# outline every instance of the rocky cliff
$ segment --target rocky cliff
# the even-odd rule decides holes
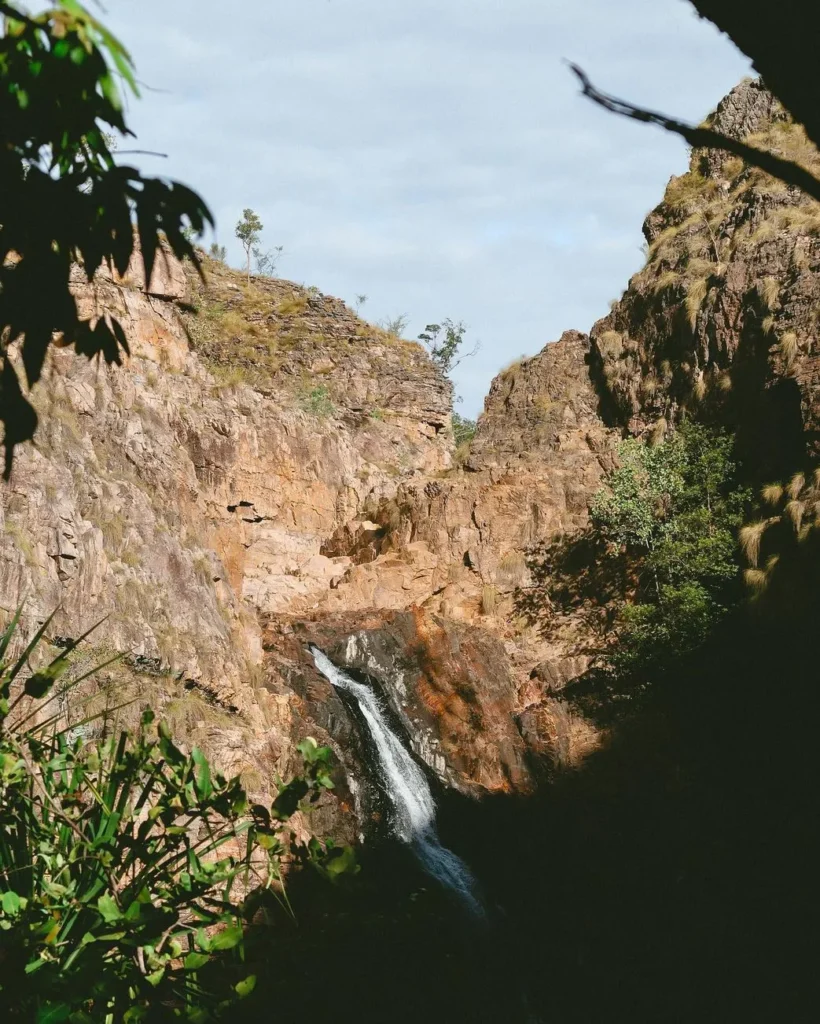
[[[694,151],[686,174],[670,179],[662,203],[649,214],[644,225],[648,260],[609,315],[592,327],[594,362],[607,420],[638,434],[664,430],[685,415],[716,419],[738,431],[746,458],[757,463],[762,477],[782,475],[818,453],[818,365],[817,334],[820,291],[820,206],[800,192],[731,156],[717,151]],[[805,134],[756,79],[738,85],[720,104],[710,120],[717,131],[776,153],[818,172],[820,156]]]
[[[287,282],[245,277],[209,260],[203,285],[191,270],[166,260],[147,287],[137,266],[121,281],[101,273],[92,287],[76,285],[88,315],[114,311],[126,327],[133,358],[122,370],[57,351],[35,396],[43,417],[36,444],[22,451],[1,500],[0,569],[6,613],[25,598],[29,628],[59,606],[49,634],[56,646],[106,617],[86,647],[86,663],[115,651],[126,655],[85,697],[110,709],[132,696],[155,706],[187,740],[204,746],[224,769],[243,772],[252,791],[264,796],[295,765],[295,742],[310,733],[333,745],[340,759],[337,794],[318,810],[314,827],[350,836],[369,806],[354,784],[363,754],[343,702],[316,672],[305,648],[310,641],[381,689],[431,773],[466,793],[530,790],[540,774],[577,761],[595,743],[595,732],[562,703],[560,689],[588,668],[596,647],[582,615],[554,616],[548,633],[526,613],[534,547],[585,526],[588,506],[624,433],[659,433],[685,415],[717,418],[738,428],[763,471],[798,460],[817,446],[816,329],[820,220],[817,204],[721,153],[694,153],[689,171],[669,184],[662,204],[646,218],[647,262],[610,313],[586,335],[573,330],[495,378],[464,464],[454,464],[450,386],[420,348],[363,322],[339,301]],[[815,166],[817,154],[759,83],[747,82],[722,102],[713,118],[719,130],[748,138]]]

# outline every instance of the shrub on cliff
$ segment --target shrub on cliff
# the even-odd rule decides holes
[[[271,807],[250,806],[238,778],[228,779],[213,771],[199,749],[185,755],[174,743],[166,725],[153,726],[153,713],[144,711],[138,732],[86,743],[81,728],[61,729],[55,685],[65,672],[77,640],[37,672],[27,668],[45,632],[47,621],[16,660],[5,661],[20,614],[0,639],[0,1018],[45,1024],[180,1019],[201,1022],[215,1020],[253,989],[256,979],[242,966],[243,906],[231,893],[236,886],[269,888],[281,882],[280,860],[293,845],[283,827],[305,798],[313,799],[331,784],[327,769],[329,750],[308,739],[301,745],[306,773],[281,788]],[[294,851],[333,877],[352,867],[352,851],[323,847],[314,840]]]
[[[454,440],[457,448],[463,445],[468,446],[473,439],[475,435],[477,427],[476,421],[462,416],[454,412],[452,418]]]
[[[700,645],[729,608],[742,597],[737,535],[751,500],[751,492],[740,484],[731,436],[696,424],[687,424],[669,438],[653,446],[637,440],[626,440],[619,448],[620,464],[594,499],[590,511],[593,526],[608,544],[606,557],[628,557],[630,584],[616,621],[617,641],[609,658],[618,673],[643,680],[664,673],[676,659]]]
[[[593,714],[609,713],[622,700],[634,698],[652,684],[662,681],[681,658],[704,643],[729,610],[744,598],[737,535],[751,504],[751,491],[745,487],[733,455],[734,441],[729,434],[691,423],[655,445],[631,438],[619,446],[619,467],[610,473],[590,506],[590,528],[530,551],[527,563],[533,585],[517,592],[517,608],[530,622],[539,623],[546,636],[563,615],[572,614],[585,620],[588,630],[598,638],[588,653],[597,654],[599,666],[567,692]]]

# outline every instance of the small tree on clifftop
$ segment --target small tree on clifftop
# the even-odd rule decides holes
[[[443,373],[447,374],[461,363],[464,359],[474,355],[479,351],[480,345],[478,341],[470,351],[459,355],[459,351],[463,344],[466,327],[462,321],[457,323],[448,317],[440,324],[428,324],[419,336],[419,340],[425,345],[433,361],[439,366]]]
[[[248,279],[250,279],[251,261],[251,256],[254,249],[258,249],[263,225],[258,215],[252,209],[244,208],[242,218],[237,223],[235,230],[236,237],[240,240],[246,255],[246,268]]]

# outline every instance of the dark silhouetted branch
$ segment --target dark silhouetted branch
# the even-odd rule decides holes
[[[581,82],[583,94],[604,109],[640,122],[656,125],[681,136],[693,147],[725,150],[739,157],[749,164],[757,167],[774,177],[800,188],[809,195],[820,201],[820,180],[800,165],[706,128],[691,126],[662,114],[641,108],[601,92],[593,86],[585,72],[576,64],[569,65]]]

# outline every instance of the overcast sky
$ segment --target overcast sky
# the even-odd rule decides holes
[[[482,350],[454,373],[463,414],[477,415],[494,373],[522,354],[533,354],[568,328],[588,330],[640,265],[641,221],[658,200],[670,175],[686,169],[685,146],[661,131],[611,116],[582,99],[564,58],[580,63],[600,88],[668,113],[699,121],[750,68],[746,60],[683,0],[246,0],[107,0],[107,22],[132,51],[145,90],[128,115],[141,147],[170,154],[168,160],[140,157],[142,168],[190,183],[204,195],[217,218],[217,236],[237,266],[242,256],[232,231],[243,207],[253,207],[264,221],[264,244],[286,248],[279,274],[354,303],[357,293],[369,296],[361,312],[371,320],[407,313],[407,337],[416,337],[427,323],[449,317],[464,321]]]

